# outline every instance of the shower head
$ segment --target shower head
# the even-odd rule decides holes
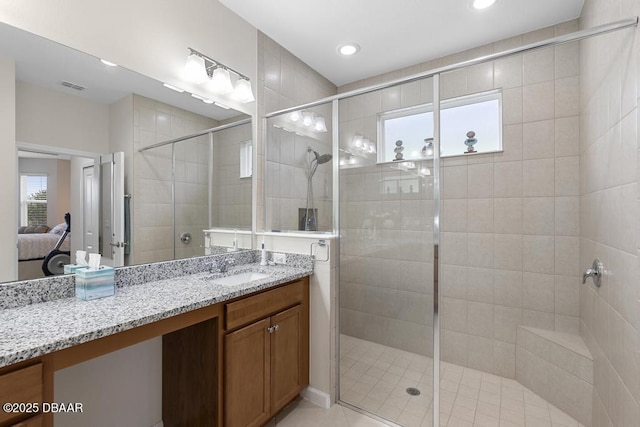
[[[332,155],[330,154],[317,155],[317,152],[316,155],[316,159],[318,163],[319,164],[323,164],[328,162],[332,159]]]
[[[325,154],[321,155],[310,147],[308,147],[307,152],[309,153],[313,153],[315,158],[311,161],[315,160],[318,164],[323,164],[328,162],[332,159],[332,155],[330,154]]]

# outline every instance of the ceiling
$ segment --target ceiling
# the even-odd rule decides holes
[[[328,0],[320,1],[298,0],[218,0],[280,44],[337,86],[451,54],[579,17],[585,0],[498,0],[490,9],[476,10],[471,7],[471,0]],[[360,52],[351,57],[342,57],[337,52],[337,45],[356,41],[361,47]]]
[[[98,58],[5,24],[0,23],[0,58],[12,58],[16,65],[16,79],[49,89],[74,95],[100,103],[110,104],[123,98],[129,94],[134,93],[178,107],[188,111],[221,121],[244,115],[232,109],[224,109],[193,98],[187,93],[179,93],[164,87],[161,82],[121,67],[110,67],[102,64]],[[62,86],[61,81],[66,81],[86,88],[81,91]]]

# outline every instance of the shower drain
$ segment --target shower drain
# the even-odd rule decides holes
[[[416,388],[412,387],[410,387],[406,389],[406,391],[409,395],[413,396],[417,396],[421,394],[420,390]]]

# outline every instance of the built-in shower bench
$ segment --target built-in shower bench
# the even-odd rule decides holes
[[[516,379],[521,383],[586,426],[591,426],[593,379],[593,358],[582,338],[578,335],[524,326],[519,326],[517,331],[516,350]]]

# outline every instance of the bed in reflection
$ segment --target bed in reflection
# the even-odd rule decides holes
[[[66,228],[66,224],[62,223],[50,229],[46,225],[37,226],[19,227],[18,232],[18,280],[25,280],[45,277],[42,268],[42,264],[45,257],[53,250]],[[65,251],[70,251],[70,239],[66,238],[59,249]]]

